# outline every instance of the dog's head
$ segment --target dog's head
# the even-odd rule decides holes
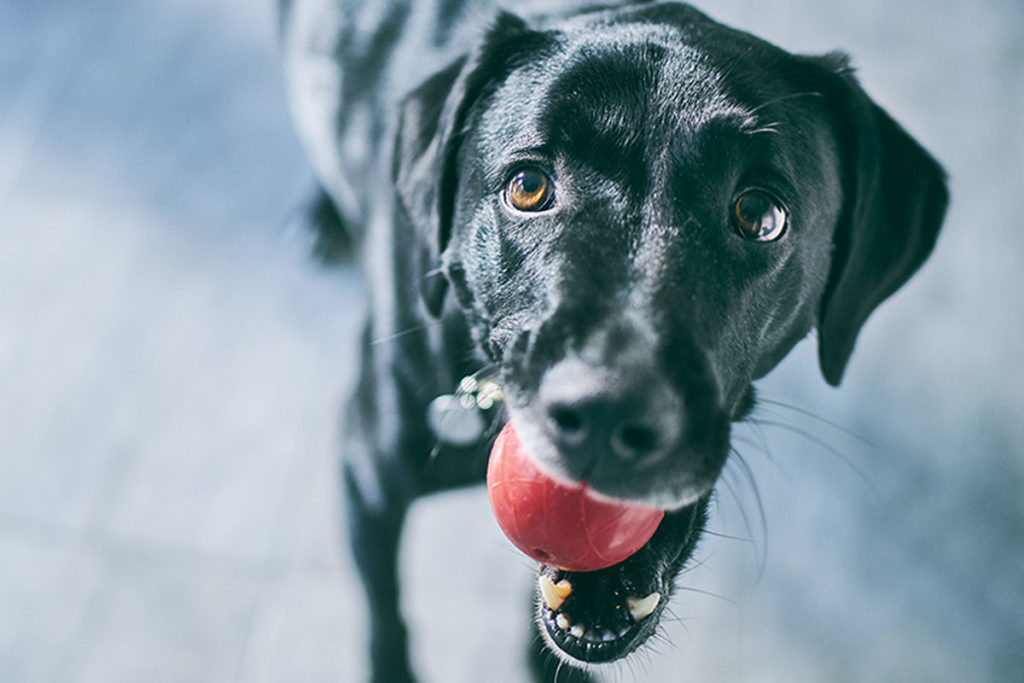
[[[686,5],[657,4],[595,13],[537,27],[503,13],[478,49],[418,89],[405,103],[395,163],[400,203],[420,233],[424,303],[436,315],[448,306],[468,318],[480,352],[498,369],[510,415],[527,450],[542,468],[559,477],[587,481],[600,492],[671,510],[662,529],[639,555],[594,577],[574,577],[577,584],[606,581],[591,593],[665,591],[693,549],[710,492],[729,452],[730,425],[747,414],[754,403],[752,382],[772,369],[798,341],[817,328],[821,369],[829,383],[839,383],[860,328],[872,310],[916,272],[934,245],[947,200],[944,176],[936,162],[863,93],[842,56],[799,57],[712,21]],[[556,646],[583,662],[613,659],[635,648],[651,629],[594,628],[599,637],[574,638],[554,624],[555,612],[548,609],[548,632]],[[601,610],[580,597],[577,612],[590,611],[592,623]]]

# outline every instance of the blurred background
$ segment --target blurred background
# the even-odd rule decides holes
[[[298,213],[314,182],[289,123],[276,53],[272,2],[175,0],[7,0],[0,5],[0,682],[358,682],[365,675],[363,602],[346,550],[335,476],[335,415],[353,366],[362,290],[356,267],[324,268],[310,260]],[[946,230],[925,270],[868,322],[841,389],[830,389],[819,376],[810,339],[759,387],[766,402],[736,439],[751,473],[733,461],[721,485],[711,529],[677,595],[663,637],[631,663],[605,670],[613,681],[1024,681],[1024,134],[1024,6],[1017,0],[707,1],[703,10],[796,52],[849,51],[867,90],[948,166],[954,196]],[[401,557],[414,657],[424,682],[526,681],[522,663],[532,570],[495,529],[482,489],[423,499],[413,510]]]

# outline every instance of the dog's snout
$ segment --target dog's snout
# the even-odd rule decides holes
[[[549,437],[574,475],[586,479],[596,470],[608,473],[660,457],[678,440],[682,419],[682,403],[651,373],[638,369],[613,369],[592,366],[573,357],[554,364],[543,376],[538,395],[547,422],[546,427]]]

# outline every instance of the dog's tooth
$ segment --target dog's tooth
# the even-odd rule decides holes
[[[549,577],[545,574],[541,574],[538,579],[539,590],[545,603],[552,611],[556,611],[561,607],[572,590],[572,585],[567,579],[563,579],[556,583]]]
[[[605,642],[609,642],[614,640],[618,637],[609,629],[607,629],[602,633],[601,640]]]
[[[570,630],[570,620],[568,616],[563,613],[559,613],[555,619],[555,622],[558,627],[559,628],[564,631]],[[574,631],[576,627],[574,626],[570,632]],[[577,625],[579,628],[583,628],[581,626]]]
[[[571,635],[578,639],[583,638],[585,630],[582,624],[575,624],[569,631]]]
[[[634,622],[639,622],[651,615],[654,611],[661,600],[661,596],[659,592],[654,592],[643,598],[637,598],[631,597],[627,598],[627,606],[630,614]]]

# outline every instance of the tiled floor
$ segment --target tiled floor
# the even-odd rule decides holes
[[[303,235],[289,227],[312,180],[286,117],[273,46],[272,3],[104,0],[12,0],[0,6],[0,682],[356,682],[364,676],[362,598],[345,554],[335,479],[335,412],[352,366],[361,285],[354,267],[326,271],[308,262]],[[725,596],[680,590],[664,642],[632,665],[610,671],[609,680],[806,681],[1014,681],[1024,669],[1024,415],[1023,196],[1024,10],[1017,0],[818,3],[794,0],[782,6],[734,0],[705,4],[713,14],[798,50],[849,49],[869,89],[949,166],[955,194],[948,230],[926,272],[871,320],[842,390],[829,390],[817,376],[812,340],[763,385],[762,395],[806,408],[862,437],[780,406],[762,406],[763,429],[741,429],[740,446],[753,470],[765,515],[738,465],[729,466],[713,527],[729,535],[754,536],[754,544],[710,536],[684,586]],[[422,501],[414,510],[403,558],[414,654],[425,681],[524,681],[519,662],[531,570],[497,533],[479,490]],[[766,424],[777,420],[811,434],[812,439]]]

